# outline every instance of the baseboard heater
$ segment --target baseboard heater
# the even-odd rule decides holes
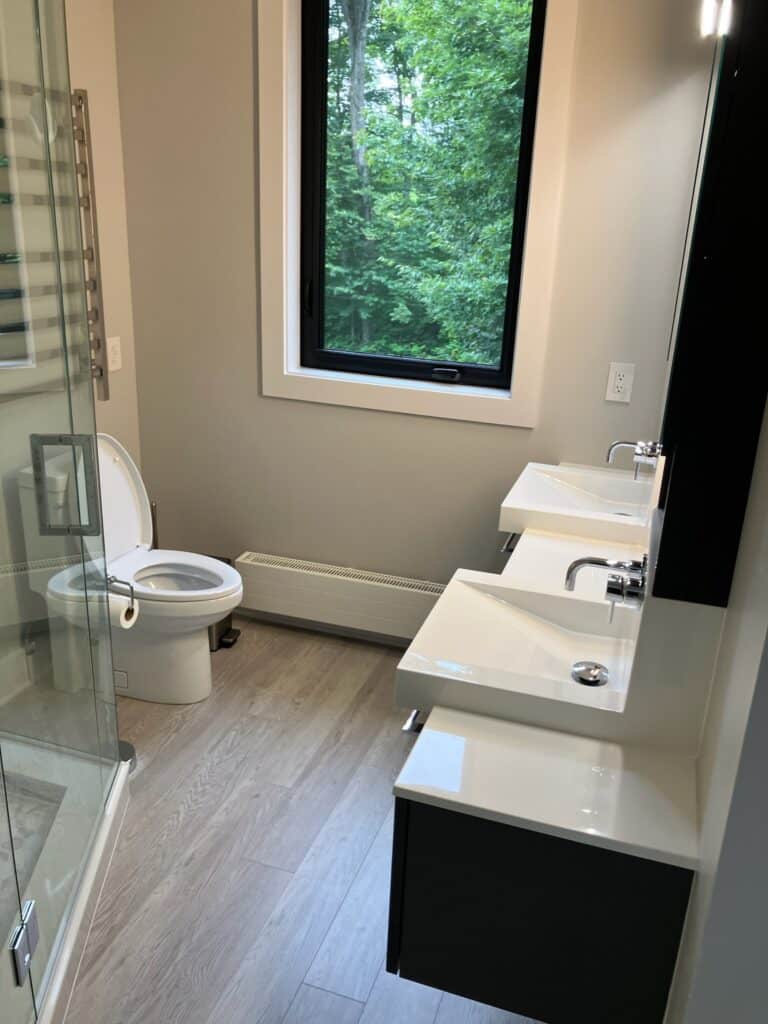
[[[234,562],[243,579],[244,594],[242,604],[244,610],[276,617],[318,624],[342,631],[371,634],[396,640],[411,640],[445,588],[443,584],[256,552],[245,552]]]

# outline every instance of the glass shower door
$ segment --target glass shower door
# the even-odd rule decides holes
[[[35,900],[40,940],[30,964],[31,989],[39,1012],[118,761],[104,556],[97,487],[90,344],[73,143],[63,0],[0,0],[0,751],[3,794],[0,849],[3,897],[15,894],[6,913],[18,915],[27,900]],[[21,1006],[30,982],[16,986],[7,949],[0,953],[0,1015],[5,1022],[7,1006]],[[3,854],[3,823],[6,829],[11,861]]]
[[[21,923],[21,909],[14,863],[5,789],[0,764],[0,939],[7,950]],[[23,986],[17,986],[12,960],[8,956],[0,958],[0,997],[2,1001],[2,1019],[5,1024],[28,1024],[36,1016],[30,980]]]

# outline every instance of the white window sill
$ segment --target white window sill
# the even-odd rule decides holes
[[[535,425],[535,404],[516,401],[510,390],[402,379],[362,374],[337,372],[299,367],[284,369],[276,374],[267,372],[264,366],[263,393],[267,396],[417,415],[531,428]]]

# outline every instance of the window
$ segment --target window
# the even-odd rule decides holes
[[[302,11],[301,365],[330,370],[495,387],[510,387],[544,21],[545,0],[303,0]]]

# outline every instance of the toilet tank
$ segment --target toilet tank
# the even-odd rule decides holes
[[[40,533],[37,500],[33,468],[31,465],[20,470],[17,477],[24,535],[25,561],[29,564],[28,579],[30,589],[45,595],[48,580],[53,572],[58,571],[70,560],[67,556],[77,554],[73,542],[65,536],[44,536]],[[73,465],[71,452],[66,452],[46,460],[45,495],[52,525],[63,524],[73,519],[71,513],[73,498],[71,485]],[[53,565],[36,567],[35,563],[51,561]]]

